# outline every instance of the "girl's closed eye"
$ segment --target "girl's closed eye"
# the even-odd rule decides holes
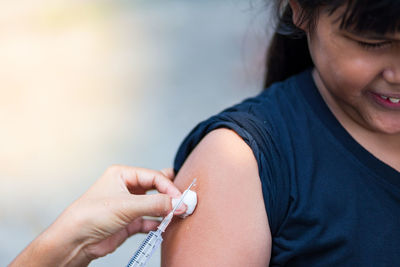
[[[357,40],[356,42],[361,46],[366,49],[376,49],[386,47],[388,47],[392,45],[392,41],[387,41],[375,43],[371,43]]]

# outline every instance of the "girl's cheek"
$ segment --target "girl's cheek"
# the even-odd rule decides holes
[[[351,59],[346,60],[343,65],[343,70],[346,74],[346,78],[350,81],[349,82],[355,83],[354,85],[358,84],[357,88],[358,87],[364,87],[372,81],[370,80],[374,79],[374,77],[376,72],[376,68],[374,66],[373,62],[370,62],[368,59],[364,58],[357,58]]]
[[[342,57],[340,61],[335,67],[336,68],[334,80],[341,86],[349,90],[355,91],[355,94],[361,94],[363,89],[369,90],[371,85],[379,76],[382,68],[380,62],[373,57],[369,57],[365,55],[361,55],[355,56],[351,57]]]

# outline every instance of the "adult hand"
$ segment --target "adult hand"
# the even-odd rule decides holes
[[[130,236],[139,232],[147,232],[155,229],[159,224],[159,220],[143,219],[142,216],[166,216],[172,209],[172,199],[181,197],[181,192],[172,184],[173,173],[172,169],[161,172],[146,169],[115,165],[109,168],[97,182],[83,195],[66,209],[53,224],[29,245],[9,266],[86,266],[92,260],[112,252]],[[161,193],[157,194],[146,195],[146,190],[156,189]],[[174,214],[181,214],[185,212],[186,206],[182,205]]]

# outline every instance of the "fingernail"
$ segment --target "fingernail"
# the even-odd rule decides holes
[[[175,213],[182,213],[186,211],[187,210],[187,206],[182,202],[184,201],[182,201],[178,208],[175,211]],[[175,206],[179,203],[180,199],[172,199],[172,207],[175,208]]]

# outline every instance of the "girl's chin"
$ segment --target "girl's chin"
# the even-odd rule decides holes
[[[400,138],[400,122],[399,124],[400,118],[396,121],[396,122],[390,121],[385,122],[381,122],[374,127],[376,130],[378,132],[389,135],[399,135]]]
[[[363,113],[363,117],[364,125],[368,129],[374,132],[379,133],[390,135],[400,135],[400,110],[391,110],[383,109],[380,107],[375,106],[377,105],[372,105],[371,108],[365,108],[362,110],[360,110],[360,113]]]

